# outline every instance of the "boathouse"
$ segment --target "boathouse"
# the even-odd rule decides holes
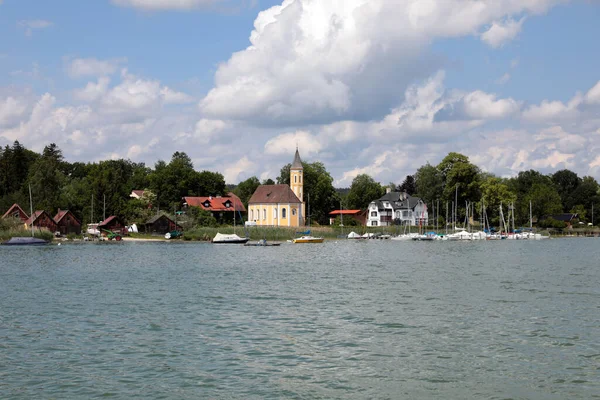
[[[59,231],[61,235],[76,234],[78,235],[81,234],[82,226],[81,222],[71,211],[67,210],[59,210],[54,219],[58,227],[57,231]]]
[[[340,217],[340,219],[343,219],[345,225],[353,225],[354,223],[349,221],[355,221],[356,224],[362,226],[366,224],[367,214],[366,210],[335,210],[329,213],[330,219],[330,225],[333,225],[337,217]]]
[[[115,216],[110,216],[105,220],[98,225],[98,230],[102,233],[107,233],[101,230],[107,230],[111,231],[115,233],[123,234],[127,234],[128,230],[123,222],[119,217]]]
[[[9,218],[13,218],[21,220],[21,222],[25,223],[29,218],[29,216],[19,205],[15,203],[9,209],[2,217],[2,219]]]
[[[36,228],[42,229],[46,229],[51,232],[54,233],[58,231],[58,226],[52,217],[47,212],[42,210],[37,210],[33,214],[25,223],[26,228],[30,229],[32,225]]]
[[[144,229],[146,233],[153,234],[164,234],[175,230],[182,231],[183,229],[180,225],[175,223],[171,218],[164,214],[163,214],[152,217],[144,224]]]

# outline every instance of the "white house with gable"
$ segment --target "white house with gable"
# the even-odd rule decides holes
[[[379,199],[371,202],[368,209],[367,226],[380,226],[403,225],[417,226],[422,225],[428,225],[428,213],[426,204],[420,198],[411,196],[405,192],[392,192],[388,189],[386,194]]]

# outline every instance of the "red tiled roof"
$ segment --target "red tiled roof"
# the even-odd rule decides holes
[[[237,211],[246,212],[246,209],[240,199],[234,194],[230,192],[227,196],[215,197],[210,196],[208,197],[184,197],[184,201],[189,206],[199,207],[205,210],[216,212],[221,211]],[[231,203],[231,207],[225,207],[228,201]],[[208,207],[204,206],[208,203]]]
[[[277,185],[262,185],[258,187],[250,199],[248,204],[282,203],[301,203],[297,196],[287,184],[279,184]]]
[[[335,210],[331,212],[330,211],[329,215],[357,215],[361,213],[361,210]]]
[[[5,218],[13,213],[14,213],[14,211],[18,210],[22,213],[28,218],[29,218],[28,214],[16,203],[9,208],[9,210],[1,217],[4,218]]]
[[[132,190],[132,194],[134,194],[138,196],[139,197],[140,197],[144,194],[144,190]]]

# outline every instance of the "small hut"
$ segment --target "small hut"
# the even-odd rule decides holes
[[[162,214],[153,217],[147,221],[144,225],[146,233],[150,233],[163,234],[176,230],[181,231],[183,230],[181,226],[177,224],[170,218],[166,214]]]
[[[102,234],[102,230],[106,230],[121,234],[125,234],[128,232],[123,221],[119,217],[115,216],[110,216],[105,220],[98,225],[98,229]]]
[[[78,218],[69,210],[60,210],[60,208],[54,219],[58,226],[58,231],[62,234],[60,235],[77,234],[77,235],[81,234],[82,225]]]
[[[33,214],[25,223],[26,228],[30,229],[32,225],[37,228],[44,228],[48,230],[54,234],[58,230],[58,226],[52,217],[47,212],[42,210],[37,210]]]
[[[24,224],[29,218],[29,216],[19,205],[15,203],[9,209],[2,217],[2,219],[9,218],[13,217],[11,218],[20,219]]]

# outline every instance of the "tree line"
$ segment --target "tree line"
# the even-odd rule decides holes
[[[14,202],[29,210],[29,186],[32,192],[34,208],[46,210],[53,215],[59,209],[69,209],[85,223],[97,222],[105,216],[116,215],[128,222],[142,222],[161,210],[172,212],[181,209],[183,196],[220,196],[232,190],[247,207],[250,198],[260,184],[290,184],[290,164],[284,165],[275,180],[267,179],[261,182],[255,175],[236,185],[227,185],[222,173],[210,171],[196,171],[189,156],[183,152],[175,152],[168,162],[160,160],[151,167],[123,159],[83,163],[66,161],[60,149],[54,144],[47,145],[40,154],[29,150],[17,141],[0,149],[0,211],[6,211]],[[520,225],[529,222],[529,205],[531,201],[533,217],[539,220],[545,216],[565,212],[577,213],[581,221],[591,221],[593,205],[600,203],[600,187],[595,179],[589,176],[580,177],[572,171],[565,169],[546,175],[534,170],[523,171],[510,178],[499,177],[483,171],[462,154],[451,152],[437,165],[425,164],[397,184],[393,182],[385,185],[366,174],[357,175],[348,189],[335,189],[332,177],[322,162],[304,163],[304,202],[310,201],[310,217],[312,223],[327,224],[330,211],[337,209],[366,209],[370,202],[383,196],[387,188],[420,197],[427,203],[431,217],[434,206],[440,205],[435,213],[444,223],[446,203],[456,202],[459,218],[464,215],[468,201],[477,212],[484,203],[491,222],[498,225],[498,211],[501,203],[507,206],[514,204],[515,221]],[[128,196],[135,189],[147,191],[141,199],[133,199]],[[200,214],[196,220],[214,224],[214,220]]]
[[[483,171],[477,166],[470,162],[468,157],[452,151],[437,165],[426,164],[417,169],[413,175],[409,175],[398,185],[392,182],[388,185],[392,190],[405,191],[411,195],[421,197],[428,205],[430,218],[434,207],[440,207],[435,211],[436,219],[439,215],[439,223],[445,223],[447,205],[452,211],[452,204],[456,202],[457,219],[462,222],[468,203],[475,211],[474,219],[480,218],[485,205],[486,214],[491,223],[498,226],[500,205],[502,204],[505,215],[509,212],[509,207],[514,207],[515,222],[520,225],[529,225],[531,204],[531,216],[539,221],[550,215],[564,213],[578,213],[578,221],[591,223],[594,204],[600,205],[600,186],[592,176],[579,177],[574,171],[563,169],[551,174],[543,174],[535,170],[521,171],[515,177],[505,178]],[[386,186],[377,182],[367,175],[363,174],[356,177],[353,181],[346,199],[348,208],[365,209],[372,200],[384,195]],[[448,220],[452,219],[450,210]]]

